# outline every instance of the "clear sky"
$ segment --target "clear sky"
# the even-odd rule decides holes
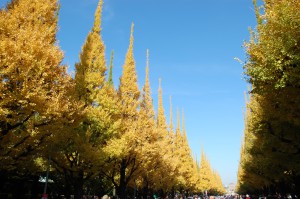
[[[129,42],[130,28],[132,21],[134,25],[134,53],[140,89],[144,83],[146,59],[146,49],[150,49],[150,82],[153,94],[154,104],[157,110],[157,95],[159,77],[162,79],[163,99],[166,115],[169,122],[169,97],[172,96],[173,116],[176,116],[176,109],[183,110],[189,144],[195,156],[199,161],[202,147],[213,168],[219,173],[225,185],[236,182],[241,142],[244,125],[243,121],[244,93],[247,89],[247,85],[244,79],[242,65],[233,58],[237,57],[245,61],[245,52],[242,46],[244,41],[249,41],[249,27],[255,27],[256,23],[252,0],[104,0],[104,5],[102,21],[102,37],[106,47],[106,55],[108,64],[111,50],[115,51],[113,75],[115,84],[118,84]],[[65,53],[64,63],[68,64],[70,73],[74,73],[74,63],[79,61],[79,53],[88,33],[93,25],[94,15],[98,0],[60,0],[61,6],[59,17],[59,27],[58,38],[60,47]],[[0,0],[0,6],[3,7],[8,0]],[[176,125],[176,117],[174,121]]]

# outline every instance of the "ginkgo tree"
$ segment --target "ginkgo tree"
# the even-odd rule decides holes
[[[274,193],[288,191],[299,195],[300,179],[299,132],[299,104],[300,100],[299,95],[299,57],[300,57],[298,44],[300,40],[299,30],[300,24],[300,15],[298,11],[300,5],[300,1],[284,0],[280,1],[271,0],[263,2],[262,10],[254,0],[257,22],[257,26],[256,30],[251,30],[251,37],[249,42],[245,43],[246,52],[248,57],[244,67],[247,80],[252,85],[249,107],[251,114],[247,114],[247,121],[245,131],[245,141],[241,161],[241,165],[243,172],[240,172],[240,186],[243,191],[251,190],[257,192],[268,190]]]
[[[70,187],[70,190],[66,189],[67,195],[71,195],[71,192],[75,192],[75,198],[81,198],[83,194],[83,189],[85,184],[88,180],[98,176],[101,170],[99,169],[103,163],[106,156],[103,150],[107,142],[115,133],[118,126],[118,104],[115,91],[110,83],[106,82],[106,74],[105,47],[101,37],[101,17],[103,0],[100,0],[95,13],[94,25],[89,33],[83,46],[80,56],[80,61],[76,64],[75,83],[75,87],[74,91],[75,99],[83,104],[84,114],[81,121],[77,126],[73,126],[71,133],[64,133],[57,137],[56,148],[61,149],[55,151],[53,155],[52,160],[57,171],[63,174],[66,182],[71,184],[65,187]]]
[[[133,23],[131,27],[130,42],[129,47],[125,58],[125,62],[123,66],[123,72],[120,78],[120,84],[118,90],[118,97],[120,104],[120,127],[116,137],[108,141],[108,145],[104,149],[108,156],[106,167],[105,175],[110,179],[117,189],[117,193],[121,198],[125,198],[127,185],[132,181],[140,166],[141,157],[140,159],[139,147],[142,143],[138,130],[138,108],[140,104],[139,97],[140,99],[140,93],[137,82],[137,78],[133,50]]]
[[[51,142],[50,137],[64,131],[69,131],[65,127],[72,124],[77,118],[76,113],[77,105],[69,95],[73,87],[71,77],[67,74],[65,66],[61,65],[63,54],[58,46],[56,41],[58,5],[57,1],[47,0],[42,2],[33,0],[21,0],[8,3],[6,9],[1,9],[0,14],[1,14],[0,25],[1,29],[0,34],[0,129],[0,153],[1,169],[16,169],[18,166],[33,163],[27,161],[29,155],[38,157],[38,152],[42,148],[46,148]]]
[[[25,174],[35,175],[35,184],[38,176],[42,176],[48,165],[51,164],[50,175],[55,184],[57,194],[63,194],[68,197],[80,198],[85,194],[93,192],[100,194],[108,193],[114,186],[120,199],[126,198],[131,189],[136,189],[146,197],[153,194],[164,196],[178,192],[185,194],[201,192],[201,175],[204,171],[193,157],[188,141],[183,113],[181,122],[178,114],[176,131],[173,126],[172,107],[170,113],[170,121],[168,125],[164,109],[161,82],[158,91],[158,106],[156,115],[153,105],[149,76],[149,52],[147,52],[145,84],[141,90],[139,88],[133,50],[133,25],[132,25],[128,49],[119,84],[114,85],[112,75],[114,55],[112,51],[108,77],[105,56],[105,47],[101,34],[101,22],[103,1],[99,0],[95,14],[94,23],[84,42],[79,56],[79,60],[75,65],[75,75],[73,79],[66,71],[66,66],[62,65],[63,55],[56,39],[59,3],[55,0],[12,0],[5,8],[0,10],[0,138],[0,182],[2,186],[11,174],[18,176]],[[218,179],[217,174],[211,172],[210,178],[214,179],[214,183],[209,184],[206,188],[210,190],[215,190]],[[12,198],[20,198],[22,193],[17,191]]]

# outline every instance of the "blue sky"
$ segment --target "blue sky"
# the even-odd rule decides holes
[[[132,21],[135,25],[134,29],[134,52],[138,76],[139,86],[143,87],[145,74],[146,49],[150,49],[150,81],[155,107],[157,108],[158,79],[162,79],[163,96],[165,112],[169,119],[169,95],[172,99],[174,117],[177,109],[184,110],[185,122],[189,143],[194,155],[199,161],[202,147],[210,161],[212,168],[219,172],[225,185],[232,182],[236,182],[241,142],[244,125],[243,121],[244,93],[247,89],[247,85],[243,77],[242,65],[233,58],[237,57],[245,61],[245,52],[242,44],[249,39],[248,27],[255,27],[256,23],[252,0],[104,0],[104,5],[102,21],[102,35],[106,48],[107,63],[112,49],[115,51],[113,76],[115,84],[118,84],[129,42],[130,28]],[[60,0],[61,6],[59,18],[59,29],[58,36],[59,44],[65,53],[64,63],[68,64],[70,73],[74,73],[74,63],[78,62],[80,50],[93,24],[94,13],[99,0]],[[0,0],[1,8],[9,0]]]

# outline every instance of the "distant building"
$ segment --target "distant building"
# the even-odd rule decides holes
[[[226,193],[227,194],[231,195],[234,194],[235,188],[235,184],[233,183],[228,184],[226,187],[225,185]]]

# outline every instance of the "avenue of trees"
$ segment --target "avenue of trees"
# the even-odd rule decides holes
[[[138,88],[136,69],[133,50],[134,38],[132,24],[128,50],[126,54],[122,73],[117,88],[112,80],[113,68],[113,52],[108,66],[105,59],[105,46],[101,36],[101,26],[102,0],[100,0],[95,13],[94,24],[87,36],[79,56],[74,79],[66,72],[67,66],[62,64],[63,53],[56,41],[59,5],[57,0],[12,0],[0,12],[0,188],[1,198],[5,198],[8,192],[12,198],[23,198],[26,193],[29,198],[42,194],[43,184],[38,182],[40,177],[45,177],[48,165],[51,164],[49,178],[54,181],[49,183],[47,193],[63,194],[68,198],[73,195],[78,199],[87,194],[113,194],[112,190],[116,189],[116,194],[122,199],[135,191],[140,197],[155,194],[163,196],[170,193],[202,193],[206,191],[210,194],[221,194],[225,192],[221,179],[218,173],[212,169],[208,160],[202,150],[200,163],[193,157],[187,138],[183,114],[177,113],[177,123],[175,128],[173,121],[172,105],[168,124],[164,110],[161,83],[159,87],[157,115],[153,107],[149,77],[149,51],[147,54],[145,83],[142,89]],[[282,127],[288,129],[291,134],[281,139],[292,142],[286,145],[287,153],[292,155],[297,149],[288,148],[298,143],[292,132],[296,128],[297,120]],[[286,92],[292,95],[296,92],[293,83],[297,82],[296,74],[289,82],[285,75],[282,83],[273,89],[282,89],[277,93]],[[294,98],[282,99],[294,101],[293,109],[288,110],[289,106],[283,108],[292,119],[294,114],[298,114]],[[289,162],[288,169],[283,172],[282,176],[298,174],[295,166]],[[282,121],[285,117],[279,117],[276,122],[286,123],[291,120]],[[291,70],[298,70],[291,63],[286,65]],[[282,90],[292,83],[288,91]],[[272,110],[274,115],[280,110]]]
[[[265,0],[262,7],[258,7],[256,1],[254,1],[257,21],[258,22],[256,30],[250,30],[251,36],[250,41],[245,44],[246,52],[248,56],[244,68],[247,79],[251,86],[249,94],[246,98],[246,102],[244,139],[242,143],[240,163],[238,174],[238,181],[237,192],[246,194],[247,193],[271,195],[278,193],[285,194],[300,195],[300,81],[300,0]]]

